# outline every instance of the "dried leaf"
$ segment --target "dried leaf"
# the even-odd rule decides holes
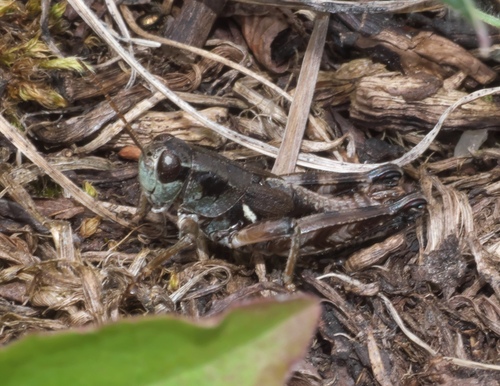
[[[250,49],[254,54],[257,60],[268,69],[276,73],[283,73],[288,67],[288,63],[278,64],[273,60],[272,45],[277,36],[282,32],[289,28],[288,24],[280,17],[276,16],[243,16],[238,19],[241,25],[243,35]]]

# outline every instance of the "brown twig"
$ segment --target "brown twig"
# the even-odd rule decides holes
[[[281,144],[275,164],[272,171],[278,175],[290,173],[294,171],[298,157],[301,143],[306,127],[309,112],[313,96],[324,47],[329,20],[329,14],[323,13],[316,16],[314,27],[303,61],[294,98],[290,110],[284,136]]]

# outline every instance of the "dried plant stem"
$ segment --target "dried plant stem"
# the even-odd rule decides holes
[[[233,0],[240,3],[254,4],[281,7],[289,7],[305,9],[310,9],[322,12],[337,13],[337,12],[362,13],[376,13],[401,11],[419,11],[442,8],[442,4],[438,2],[430,0],[400,0],[356,2],[352,1],[310,0]]]
[[[136,60],[129,55],[82,0],[69,0],[70,4],[98,35],[109,44],[110,48],[114,50],[120,57],[139,73],[141,77],[163,94],[180,108],[190,114],[202,124],[228,139],[262,154],[275,158],[279,152],[277,148],[261,141],[237,133],[204,117],[193,107],[179,98],[175,93],[159,81]],[[500,92],[500,87],[477,91],[461,99],[447,109],[438,122],[435,128],[412,150],[400,158],[389,162],[401,166],[407,165],[423,154],[440,130],[445,118],[458,107],[475,99]],[[378,164],[354,164],[346,162],[341,162],[309,154],[300,153],[298,159],[297,165],[323,170],[342,173],[369,171],[376,167],[388,163]],[[189,49],[194,52],[193,48]]]
[[[277,148],[258,140],[242,135],[213,122],[202,115],[190,105],[182,100],[172,91],[157,79],[138,62],[126,52],[123,48],[96,16],[82,0],[69,0],[70,4],[93,30],[126,62],[139,73],[138,74],[152,86],[167,97],[171,101],[198,120],[202,124],[208,127],[224,137],[241,145],[265,155],[276,158],[278,152]],[[349,171],[354,172],[370,170],[374,167],[369,165],[349,164],[351,163],[334,161],[308,154],[300,154],[298,164],[308,167],[341,172]]]
[[[439,119],[435,126],[421,141],[421,142],[404,155],[392,163],[403,166],[408,164],[420,157],[428,148],[439,133],[446,119],[455,109],[476,99],[482,98],[482,97],[495,94],[500,93],[500,87],[496,87],[494,88],[484,89],[472,93],[460,99],[446,109]]]
[[[255,79],[292,103],[293,97],[279,87],[264,77],[247,68],[240,64],[236,63],[221,56],[196,47],[189,46],[185,44],[149,33],[140,28],[135,21],[131,12],[127,7],[122,5],[120,8],[123,14],[125,20],[134,33],[146,39],[189,52],[220,63],[225,65]]]
[[[428,345],[408,329],[403,322],[397,311],[387,297],[380,293],[377,295],[381,298],[393,319],[405,335],[413,342],[426,351],[435,358],[439,353]],[[500,365],[495,365],[485,364],[478,362],[470,361],[452,357],[441,357],[446,361],[452,364],[463,367],[469,368],[500,371]]]
[[[290,110],[284,136],[272,172],[278,175],[291,173],[294,172],[302,140],[308,120],[308,114],[312,101],[325,43],[329,20],[329,14],[322,13],[317,15],[307,49],[305,53],[301,70],[298,80],[298,84]]]
[[[117,215],[106,208],[99,202],[81,190],[72,182],[59,170],[55,168],[42,157],[31,143],[14,127],[7,122],[3,116],[0,116],[0,132],[19,150],[29,159],[40,168],[64,189],[68,191],[76,200],[99,216],[112,220],[123,226],[127,227],[130,225],[128,221],[121,219]]]

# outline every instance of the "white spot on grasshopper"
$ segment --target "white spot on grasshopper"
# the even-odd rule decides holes
[[[243,204],[242,206],[244,217],[251,222],[254,223],[258,220],[256,215],[247,204]]]

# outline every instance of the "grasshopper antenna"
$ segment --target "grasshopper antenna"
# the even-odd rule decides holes
[[[125,117],[121,112],[119,108],[107,92],[104,92],[104,88],[101,83],[97,78],[92,70],[90,66],[89,66],[81,60],[79,60],[83,68],[85,68],[90,76],[92,80],[103,92],[103,94],[111,107],[115,112],[120,119],[124,124],[124,128],[125,130],[132,140],[141,151],[143,153],[144,151],[143,146],[130,124]]]
[[[127,133],[131,138],[134,143],[138,146],[142,153],[144,152],[143,146],[136,134],[133,130],[130,124],[119,110],[118,106],[116,105],[108,93],[104,94],[106,99],[110,105],[124,124],[125,125],[125,129]],[[94,78],[96,77],[93,74]]]

